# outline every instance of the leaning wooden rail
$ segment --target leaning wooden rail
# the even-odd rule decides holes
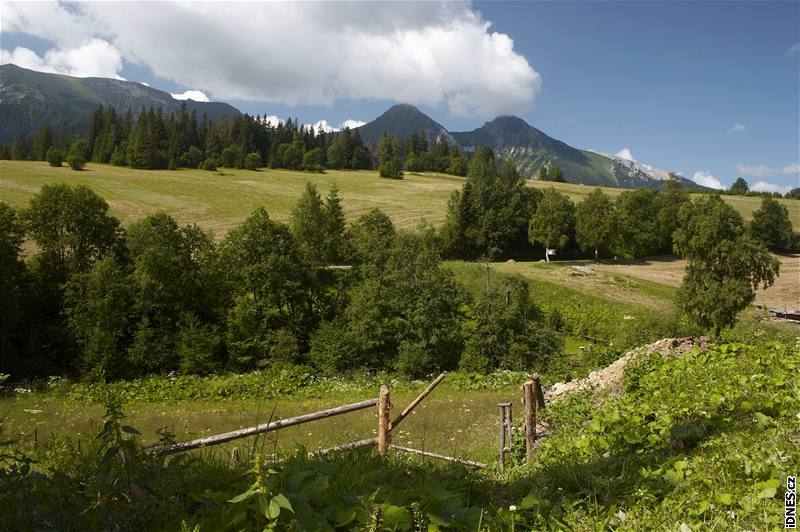
[[[418,404],[430,394],[433,390],[446,376],[446,372],[443,372],[418,396],[390,423],[389,430],[393,430],[401,421],[411,413]]]
[[[262,433],[270,432],[292,426],[368,408],[378,404],[379,399],[371,399],[360,402],[285,419],[225,433],[198,439],[187,442],[179,443],[160,448],[153,449],[150,453],[155,454],[167,455],[203,447],[225,443],[234,440]]]
[[[462,464],[481,469],[486,468],[486,464],[480,462],[461,459],[421,450],[400,446],[393,444],[389,444],[390,448],[401,451],[416,454],[423,456],[440,459],[445,461]]]

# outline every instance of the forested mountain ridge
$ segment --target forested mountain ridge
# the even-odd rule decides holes
[[[666,180],[675,179],[690,188],[701,188],[691,180],[640,164],[592,151],[578,149],[551,137],[515,116],[501,116],[472,131],[466,132],[451,132],[411,105],[396,105],[372,122],[358,128],[365,143],[374,147],[383,131],[402,139],[416,131],[423,131],[432,142],[443,136],[466,152],[473,152],[480,146],[490,147],[499,158],[513,161],[525,178],[533,178],[541,166],[558,166],[563,172],[564,181],[590,185],[630,188],[662,188]]]
[[[541,167],[559,167],[564,181],[589,185],[631,188],[662,188],[667,180],[676,179],[689,188],[701,188],[691,180],[641,164],[594,151],[577,149],[551,137],[516,116],[501,116],[470,132],[452,132],[410,104],[399,104],[390,108],[379,117],[356,130],[364,144],[375,154],[381,137],[384,133],[403,141],[422,133],[430,146],[440,141],[458,146],[463,152],[471,153],[481,146],[490,147],[499,158],[513,161],[525,178],[534,178]],[[119,116],[130,110],[136,118],[144,108],[160,109],[167,115],[179,112],[184,105],[188,114],[194,112],[199,120],[204,114],[211,122],[242,115],[237,109],[226,103],[174,99],[170,94],[139,83],[105,78],[83,78],[32,71],[12,64],[0,65],[0,145],[21,137],[31,138],[44,127],[49,127],[53,135],[69,137],[86,134],[91,128],[92,117],[99,106],[114,109]],[[369,167],[361,153],[358,163],[337,161],[332,167]],[[261,150],[261,162],[274,162],[267,148]],[[404,148],[398,155],[401,164],[406,161],[407,154]],[[253,146],[242,146],[245,154],[253,150]],[[331,161],[320,160],[316,166],[324,166]],[[303,166],[299,162],[288,167]]]
[[[0,65],[0,143],[6,143],[18,136],[32,136],[44,126],[49,126],[55,133],[64,128],[67,134],[83,133],[88,129],[92,115],[100,105],[113,108],[120,114],[130,110],[136,115],[144,108],[160,108],[166,113],[178,112],[184,103],[188,111],[195,111],[200,118],[204,113],[213,122],[224,116],[230,117],[242,114],[230,104],[215,102],[198,102],[191,100],[176,100],[169,93],[135,82],[104,78],[83,78],[39,72],[22,68],[12,64]]]

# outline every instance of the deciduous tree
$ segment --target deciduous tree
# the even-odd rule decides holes
[[[575,214],[575,207],[568,197],[551,188],[544,191],[543,195],[539,201],[534,214],[529,221],[529,242],[542,244],[546,248],[563,249],[569,241],[573,233]],[[549,256],[545,255],[549,262]]]
[[[679,211],[679,227],[673,235],[675,253],[687,259],[687,270],[682,285],[676,294],[676,303],[696,324],[711,330],[716,336],[723,329],[734,325],[739,312],[753,301],[757,288],[770,286],[779,272],[779,262],[769,254],[765,246],[746,233],[744,223],[740,215],[715,194],[695,202],[686,204]]]
[[[595,261],[598,259],[599,250],[608,251],[612,245],[615,228],[615,215],[613,202],[609,196],[602,192],[598,187],[576,206],[575,223],[576,243],[585,251],[594,250]]]

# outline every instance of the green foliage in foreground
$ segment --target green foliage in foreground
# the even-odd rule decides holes
[[[527,483],[537,498],[528,521],[539,525],[636,529],[676,529],[685,522],[693,529],[762,529],[782,524],[783,514],[782,493],[787,474],[796,474],[800,466],[798,451],[800,392],[796,377],[800,362],[800,350],[796,345],[775,342],[760,345],[726,344],[714,346],[704,353],[692,353],[677,359],[656,354],[641,360],[625,372],[625,396],[608,400],[593,412],[590,398],[585,398],[553,408],[551,421],[558,427],[556,434],[544,445],[534,467],[518,472],[520,482]]]
[[[431,464],[394,453],[385,460],[366,450],[339,454],[323,459],[307,459],[303,449],[279,463],[262,463],[260,443],[254,444],[249,459],[229,461],[210,451],[166,459],[146,457],[138,443],[138,430],[125,424],[118,397],[106,395],[107,414],[98,435],[80,451],[68,440],[53,441],[33,458],[0,447],[0,528],[22,530],[52,526],[60,530],[135,528],[150,530],[322,530],[345,529],[371,530],[658,529],[762,529],[781,526],[785,477],[800,470],[797,435],[800,430],[800,389],[796,380],[800,351],[794,343],[757,341],[755,345],[724,344],[677,358],[656,354],[639,360],[625,373],[623,397],[577,395],[545,411],[554,432],[542,445],[535,463],[512,468],[509,474],[500,474],[492,467],[482,472]]]

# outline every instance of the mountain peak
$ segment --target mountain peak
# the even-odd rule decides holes
[[[486,125],[494,124],[495,125],[510,125],[517,126],[532,127],[522,119],[516,116],[512,115],[502,115],[497,117],[491,121],[486,123]]]
[[[357,129],[366,145],[376,146],[380,137],[384,132],[402,139],[422,131],[427,137],[429,142],[435,142],[440,136],[445,136],[449,142],[455,142],[445,128],[414,106],[409,104],[398,104],[393,106],[373,121]]]
[[[424,114],[416,107],[410,104],[405,103],[401,103],[393,106],[388,109],[384,114],[390,113],[407,112],[419,114]]]

